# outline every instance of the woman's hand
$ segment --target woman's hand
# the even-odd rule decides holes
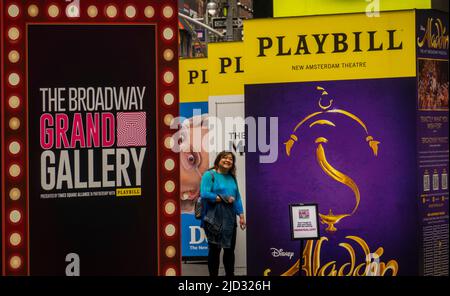
[[[246,223],[245,218],[243,214],[241,214],[240,217],[240,222],[239,220],[240,226],[240,228],[243,230],[247,229],[246,228]]]

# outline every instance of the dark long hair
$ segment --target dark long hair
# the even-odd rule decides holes
[[[214,166],[210,169],[215,169],[216,171],[219,167],[219,163],[221,159],[225,156],[230,155],[232,156],[233,162],[232,166],[229,171],[229,174],[232,175],[233,178],[236,179],[236,168],[235,164],[236,160],[235,154],[229,151],[221,151],[217,156],[214,162]]]

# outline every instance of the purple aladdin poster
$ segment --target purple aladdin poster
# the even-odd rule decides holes
[[[423,10],[416,14],[417,50],[417,81],[418,103],[417,122],[418,182],[417,187],[420,194],[419,203],[419,213],[421,233],[420,245],[421,274],[425,275],[448,276],[449,264],[449,220],[448,211],[449,207],[448,174],[449,167],[448,128],[449,107],[448,102],[449,87],[448,68],[448,14]]]
[[[419,230],[416,158],[416,78],[375,79],[254,85],[247,85],[245,89],[245,107],[246,117],[278,117],[278,159],[272,163],[259,163],[260,152],[246,154],[247,210],[248,230],[247,234],[248,270],[248,275],[296,275],[298,270],[299,242],[290,240],[289,203],[317,203],[320,215],[319,221],[321,240],[307,241],[304,252],[303,275],[417,275],[419,268]]]

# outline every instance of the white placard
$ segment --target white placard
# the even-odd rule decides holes
[[[291,237],[293,240],[308,239],[319,239],[318,214],[317,204],[290,204],[289,207],[290,213],[291,233]]]

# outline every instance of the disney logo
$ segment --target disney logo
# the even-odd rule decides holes
[[[289,259],[292,259],[293,255],[294,257],[294,252],[286,252],[282,249],[271,248],[271,253],[273,257],[289,257]]]

